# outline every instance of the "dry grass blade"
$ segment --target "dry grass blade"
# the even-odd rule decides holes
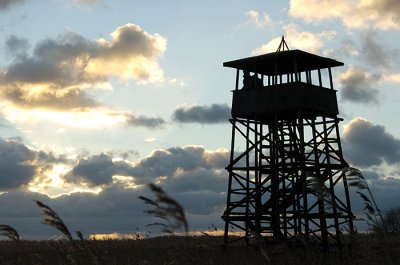
[[[57,213],[50,208],[50,207],[43,203],[35,200],[35,202],[40,209],[42,214],[43,219],[43,223],[53,227],[60,231],[61,232],[71,241],[72,241],[72,236],[67,227]]]
[[[83,241],[84,239],[83,240],[83,235],[81,231],[76,231],[75,233],[80,240]]]
[[[381,212],[377,205],[373,195],[370,189],[367,181],[362,174],[360,170],[352,167],[347,167],[342,169],[343,173],[344,173],[349,185],[350,186],[358,188],[360,190],[365,190],[368,194],[358,191],[355,192],[360,196],[364,203],[364,210],[368,221],[367,221],[369,225],[375,228],[379,226],[379,223],[383,224],[383,230],[386,231],[386,228],[383,222],[383,217]],[[379,221],[378,220],[379,217]]]
[[[146,227],[157,226],[168,227],[168,225],[163,223],[157,222],[153,222],[155,223],[146,224]]]
[[[154,184],[149,184],[150,190],[156,195],[156,199],[154,200],[148,198],[143,196],[138,196],[144,203],[149,204],[155,206],[155,209],[148,210],[144,210],[144,213],[166,220],[167,224],[159,223],[154,223],[150,225],[158,225],[163,227],[163,232],[170,234],[172,234],[175,229],[183,228],[186,233],[189,231],[188,223],[185,215],[183,207],[175,200],[169,196],[166,192],[159,187]]]
[[[146,197],[142,196],[138,196],[139,198],[139,199],[143,200],[145,204],[154,205],[154,206],[158,206],[158,203]]]
[[[7,237],[12,240],[17,241],[21,240],[20,239],[18,232],[12,227],[8,225],[4,224],[0,225],[0,234]]]
[[[325,180],[312,174],[308,173],[306,174],[307,178],[307,188],[312,191],[312,192],[318,199],[319,200],[326,202],[325,207],[327,207],[327,210],[332,209],[333,206],[335,202],[334,201],[330,191],[329,190],[325,185]]]

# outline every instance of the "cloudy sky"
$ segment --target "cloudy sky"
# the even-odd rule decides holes
[[[230,92],[234,87],[235,71],[221,67],[223,62],[277,50],[281,35],[285,37],[290,49],[300,49],[344,62],[345,66],[334,69],[335,87],[338,91],[342,140],[346,161],[362,170],[369,181],[378,203],[384,209],[399,205],[397,197],[400,186],[400,132],[398,103],[400,99],[400,49],[398,45],[400,25],[400,2],[393,0],[336,0],[247,1],[237,0],[202,1],[70,0],[1,0],[0,8],[0,222],[14,226],[24,238],[45,238],[58,232],[40,223],[40,214],[32,200],[40,200],[57,210],[71,230],[81,230],[85,235],[114,233],[127,234],[150,229],[144,225],[156,221],[141,213],[147,207],[138,199],[139,195],[152,197],[145,185],[154,181],[185,206],[191,230],[205,230],[212,224],[222,229],[221,215],[224,207],[228,177],[224,169],[228,162],[230,139]]]

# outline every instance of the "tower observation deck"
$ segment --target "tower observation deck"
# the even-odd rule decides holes
[[[338,126],[340,121],[336,95],[333,85],[332,68],[342,66],[343,63],[299,50],[278,50],[277,52],[226,62],[222,66],[236,69],[236,84],[234,88],[230,122],[232,126],[230,163],[226,168],[229,174],[226,208],[222,217],[225,222],[225,242],[229,242],[230,226],[243,232],[243,239],[247,240],[255,234],[275,240],[283,240],[301,236],[318,240],[326,247],[330,244],[341,244],[341,230],[344,226],[352,232],[354,215],[352,214],[346,177],[343,171],[348,165],[343,157]],[[282,43],[287,46],[282,38]]]

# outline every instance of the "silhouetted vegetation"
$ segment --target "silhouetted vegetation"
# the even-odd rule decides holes
[[[379,225],[379,229],[383,229],[385,228],[388,233],[393,233],[391,234],[399,233],[400,231],[400,207],[396,207],[398,208],[392,208],[386,211],[383,216],[383,223]]]
[[[17,241],[19,241],[20,240],[18,232],[12,227],[9,225],[2,224],[1,226],[0,224],[0,235],[5,236],[12,240]]]
[[[242,243],[234,245],[224,246],[222,237],[203,236],[199,237],[184,237],[168,236],[138,240],[95,240],[75,241],[75,248],[68,240],[52,241],[0,241],[0,264],[4,265],[25,264],[52,264],[125,264],[186,264],[275,264],[307,264],[311,265],[322,264],[332,265],[341,264],[347,264],[351,265],[358,264],[368,265],[377,264],[399,264],[394,261],[400,261],[400,235],[389,235],[384,245],[374,234],[359,234],[351,240],[351,248],[347,244],[342,253],[337,250],[322,254],[320,247],[311,245],[300,247],[296,247],[286,244],[267,245],[262,251],[257,245],[246,246]],[[387,248],[391,248],[393,255],[390,257],[385,254]]]
[[[43,219],[43,223],[53,227],[60,231],[71,241],[72,241],[72,236],[67,227],[57,213],[50,208],[50,207],[43,203],[39,201],[35,201],[35,202],[40,209],[42,214]]]
[[[147,214],[163,220],[165,222],[157,222],[146,225],[149,226],[162,226],[162,232],[169,234],[173,234],[175,230],[183,228],[187,234],[189,230],[188,222],[187,222],[183,207],[174,199],[167,194],[163,189],[159,187],[154,184],[149,184],[150,190],[155,194],[156,198],[155,200],[142,196],[138,197],[146,204],[152,205],[153,209],[143,211]]]
[[[74,240],[68,228],[57,213],[42,202],[34,201],[41,211],[44,224],[49,225],[62,232],[67,240],[59,240],[33,241],[21,240],[17,231],[9,225],[0,225],[0,235],[7,237],[9,240],[0,241],[0,265],[15,264],[118,264],[212,264],[323,264],[361,264],[365,265],[374,264],[397,264],[400,260],[400,235],[399,231],[400,213],[400,208],[391,209],[382,215],[375,203],[371,191],[360,171],[352,168],[344,169],[350,186],[358,188],[357,192],[364,201],[367,220],[374,229],[368,233],[348,233],[343,235],[343,248],[330,248],[328,252],[322,252],[321,246],[317,244],[310,244],[311,240],[302,240],[301,235],[295,242],[285,241],[277,244],[253,234],[247,246],[243,240],[229,245],[224,245],[222,237],[205,233],[201,236],[188,236],[188,224],[182,206],[159,187],[153,184],[148,185],[156,198],[138,197],[154,209],[144,211],[150,215],[160,219],[164,222],[149,224],[161,226],[168,236],[154,237],[142,237],[138,227],[134,239],[109,240],[86,240],[80,231],[74,232],[79,240]],[[310,183],[319,194],[323,196],[323,186],[317,183]],[[174,230],[183,229],[186,236],[173,236]],[[218,231],[217,227],[211,223],[210,230]],[[367,194],[362,193],[367,190]]]

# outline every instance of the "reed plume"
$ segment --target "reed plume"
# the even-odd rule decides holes
[[[14,241],[20,241],[20,238],[18,232],[14,228],[10,226],[5,224],[1,224],[0,227],[0,235],[5,236]]]
[[[183,228],[186,233],[188,233],[189,229],[187,220],[184,211],[183,207],[174,199],[167,194],[163,189],[152,183],[148,185],[151,191],[155,194],[156,198],[157,199],[153,200],[143,196],[138,197],[146,204],[154,206],[154,209],[148,210],[144,210],[144,213],[160,218],[166,221],[166,223],[162,223],[158,222],[147,225],[148,226],[161,226],[164,233],[173,234],[174,230],[178,229]]]
[[[364,203],[364,211],[367,219],[367,223],[375,229],[379,230],[379,225],[382,224],[384,232],[388,231],[387,230],[384,223],[382,213],[378,207],[375,200],[367,181],[359,169],[351,167],[347,167],[342,170],[346,177],[349,186],[359,189],[355,192],[360,196]]]
[[[83,233],[80,231],[76,231],[75,233],[78,238],[82,241],[84,240],[83,237]]]
[[[40,208],[43,219],[42,223],[51,226],[55,228],[61,232],[71,241],[72,241],[72,236],[67,227],[57,213],[50,208],[50,207],[43,203],[35,200],[35,202],[39,208]]]

